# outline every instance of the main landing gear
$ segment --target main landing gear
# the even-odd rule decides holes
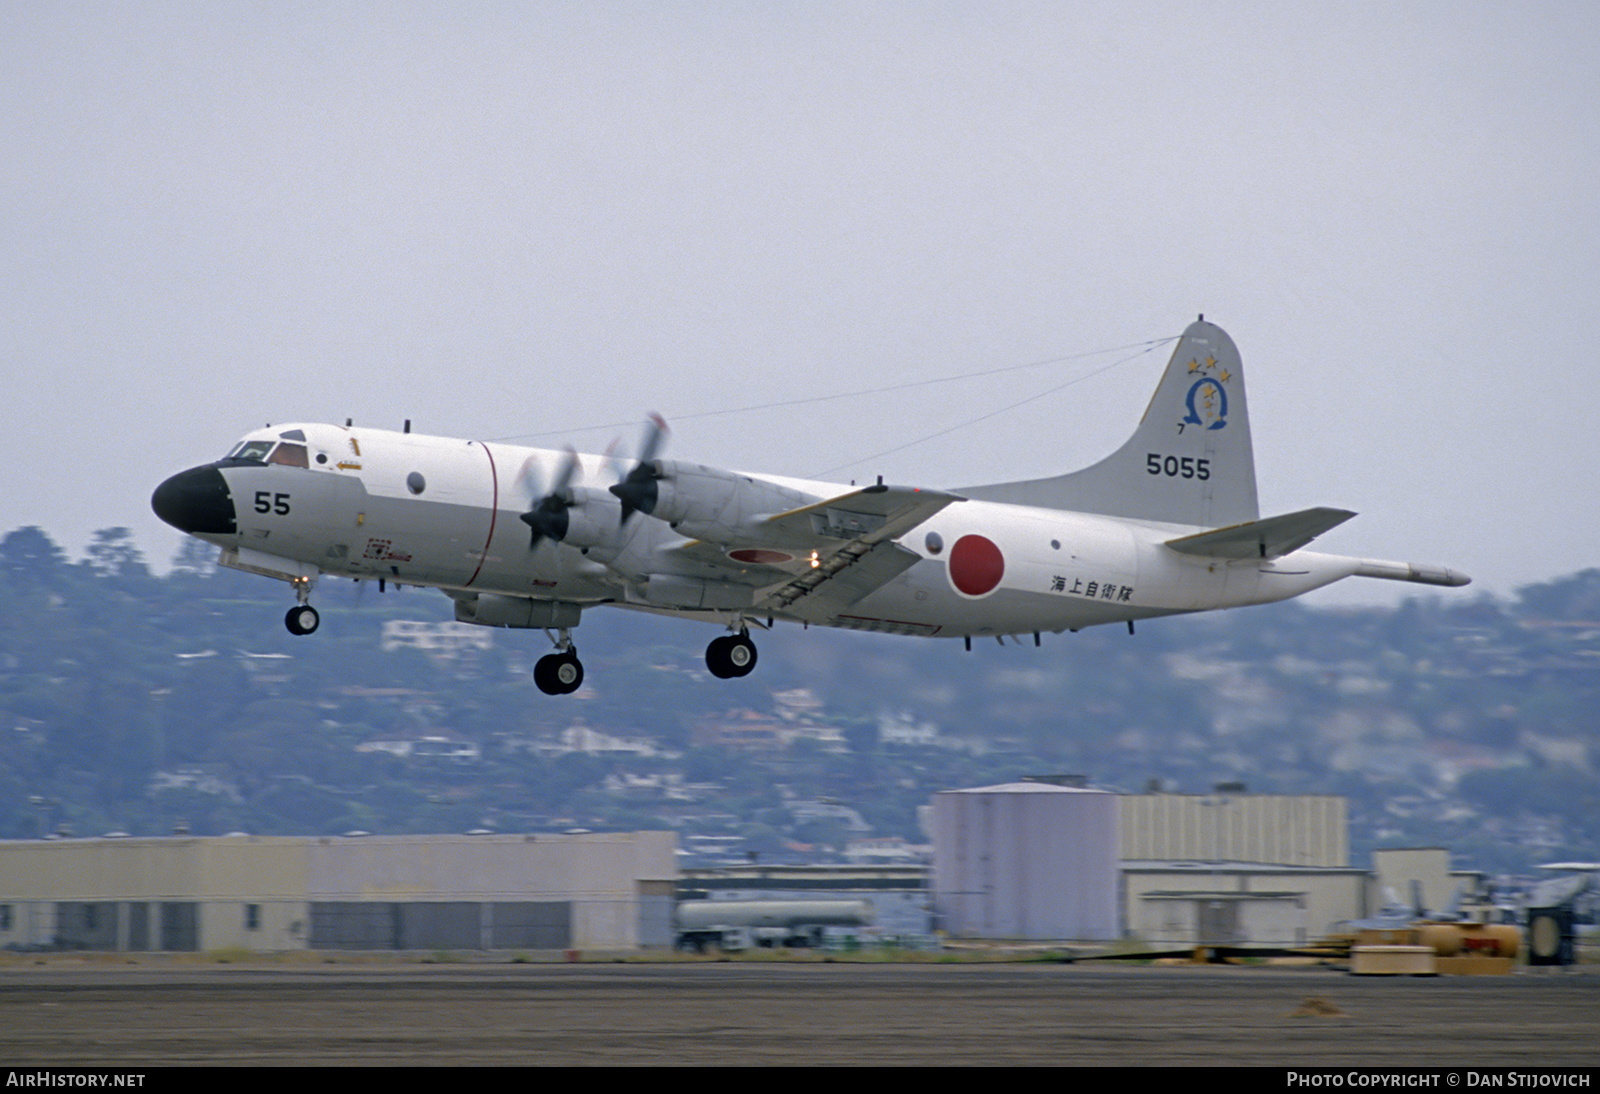
[[[707,647],[705,657],[708,668],[714,676],[724,679],[742,677],[751,673],[757,661],[756,648],[746,632],[742,631],[735,635],[726,635],[713,640]]]
[[[557,642],[557,651],[543,657],[534,665],[534,682],[544,694],[557,695],[574,693],[581,685],[584,678],[584,669],[577,655],[567,630],[563,629]]]

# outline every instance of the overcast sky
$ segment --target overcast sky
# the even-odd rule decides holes
[[[35,523],[77,554],[97,527],[131,526],[154,564],[165,565],[179,539],[149,512],[149,491],[167,474],[220,456],[236,436],[269,421],[333,420],[596,450],[654,410],[675,423],[670,456],[751,470],[944,486],[1062,472],[1101,458],[1132,431],[1170,351],[1112,353],[902,392],[713,416],[691,416],[1069,357],[1176,335],[1200,311],[1230,332],[1244,355],[1263,513],[1327,504],[1360,512],[1320,549],[1459,567],[1496,594],[1600,563],[1600,449],[1594,430],[1600,239],[1600,5],[1589,3],[583,3],[16,3],[0,5],[0,363],[7,391],[0,407],[0,532]],[[1343,601],[1409,594],[1410,587],[1350,581]],[[946,431],[1052,388],[1026,406]]]

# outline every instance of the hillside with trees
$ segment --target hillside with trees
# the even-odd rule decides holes
[[[0,538],[0,583],[11,609],[0,621],[0,838],[98,834],[530,831],[667,826],[767,860],[828,858],[862,842],[922,844],[916,811],[938,790],[1044,774],[1079,773],[1098,787],[1200,793],[1225,780],[1262,792],[1346,794],[1351,800],[1353,847],[1447,845],[1465,864],[1504,872],[1555,858],[1600,858],[1600,569],[1523,589],[1511,601],[1475,593],[1417,597],[1394,609],[1319,610],[1296,603],[1139,623],[1136,636],[1112,627],[1046,638],[1044,647],[899,639],[781,625],[760,639],[762,664],[750,678],[719,682],[706,673],[701,652],[716,630],[607,608],[588,612],[576,634],[589,674],[575,696],[547,697],[532,682],[532,665],[550,646],[540,631],[489,630],[427,650],[406,638],[405,620],[448,633],[452,606],[439,592],[323,581],[315,597],[324,619],[318,634],[296,639],[283,629],[286,586],[214,567],[212,549],[190,542],[164,576],[152,573],[125,529],[103,529],[78,562],[35,527]]]

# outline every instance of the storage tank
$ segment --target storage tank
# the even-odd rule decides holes
[[[710,945],[726,950],[743,949],[751,945],[801,947],[822,945],[826,927],[858,927],[873,923],[872,902],[865,900],[753,900],[743,901],[693,900],[681,903],[677,910],[677,948],[701,952]]]
[[[1112,940],[1118,937],[1117,893],[1119,860],[1117,796],[1108,792],[1042,783],[1026,782],[938,793],[933,802],[934,870],[934,906],[944,929],[956,936],[1021,939]]]

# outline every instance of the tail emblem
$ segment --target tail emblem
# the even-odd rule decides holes
[[[1204,376],[1217,367],[1216,358],[1206,355],[1205,361],[1189,360],[1189,374],[1203,373],[1189,388],[1189,412],[1177,429],[1179,433],[1184,432],[1184,425],[1202,425],[1207,429],[1222,429],[1227,423],[1227,388],[1221,386],[1232,378],[1225,367],[1215,376]]]
[[[1181,421],[1185,424],[1192,424],[1212,430],[1224,428],[1227,423],[1227,393],[1221,381],[1211,377],[1203,377],[1192,385],[1188,392],[1186,402],[1188,413]],[[1224,372],[1222,376],[1225,380],[1228,374]]]

